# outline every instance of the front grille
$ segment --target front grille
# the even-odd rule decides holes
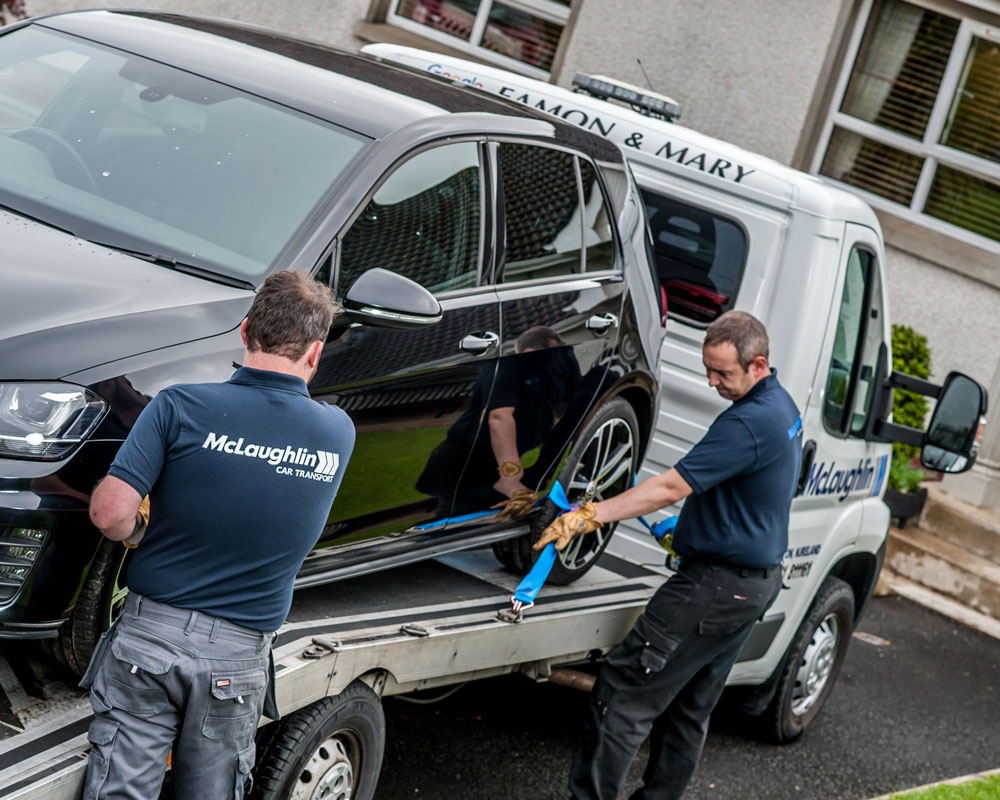
[[[45,530],[14,527],[0,527],[0,602],[8,600],[17,594],[27,577],[43,545],[47,535]]]

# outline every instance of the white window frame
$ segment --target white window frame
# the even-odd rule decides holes
[[[574,8],[545,0],[479,0],[480,4],[468,42],[397,14],[400,4],[406,0],[392,0],[386,11],[385,19],[387,23],[458,51],[468,53],[484,61],[490,62],[509,70],[542,80],[550,80],[552,73],[496,52],[475,42],[481,42],[492,6],[496,3],[520,10],[561,26],[563,30],[556,51],[563,45]]]
[[[1000,43],[1000,28],[966,17],[955,11],[946,11],[933,4],[914,0],[903,1],[959,19],[960,24],[922,140],[917,140],[843,113],[840,109],[859,51],[875,0],[864,0],[831,101],[826,120],[809,171],[858,195],[875,208],[976,247],[1000,254],[1000,242],[994,240],[926,214],[922,211],[930,192],[938,163],[1000,184],[1000,164],[939,144],[963,70],[973,36]],[[819,173],[835,126],[923,158],[924,162],[909,205],[903,205]]]

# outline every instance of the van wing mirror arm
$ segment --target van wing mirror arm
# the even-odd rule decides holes
[[[920,447],[924,446],[925,434],[919,430],[880,419],[875,421],[870,437],[866,437],[871,441],[887,443],[898,443]]]
[[[893,371],[887,379],[888,388],[906,390],[936,399],[940,396],[942,390],[941,386],[930,382],[901,372]]]

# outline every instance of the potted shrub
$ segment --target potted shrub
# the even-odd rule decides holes
[[[898,520],[899,527],[903,527],[906,521],[919,515],[927,498],[927,489],[920,486],[925,473],[912,463],[919,453],[919,449],[913,446],[893,442],[892,456],[885,499],[892,516]],[[893,369],[917,377],[927,379],[930,375],[930,355],[927,343],[927,338],[906,325],[892,325]],[[909,391],[896,389],[893,395],[893,419],[896,423],[922,429],[928,409],[926,398]]]

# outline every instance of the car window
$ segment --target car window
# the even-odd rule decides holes
[[[859,433],[864,429],[871,406],[871,401],[876,378],[875,368],[879,349],[884,337],[884,311],[881,284],[875,258],[869,251],[854,246],[849,256],[842,298],[824,398],[824,423],[832,433]]]
[[[515,143],[501,143],[497,149],[502,191],[505,232],[505,254],[502,277],[504,283],[573,274],[583,272],[581,198],[574,155],[563,151]]]
[[[579,159],[580,173],[583,195],[583,230],[585,253],[585,271],[592,272],[611,269],[614,264],[614,246],[611,223],[611,214],[597,178],[597,172],[594,166],[584,159]]]
[[[252,282],[266,273],[348,164],[369,139],[325,121],[169,65],[63,34],[31,26],[0,36],[0,203],[89,240],[201,267]]]
[[[647,212],[659,280],[667,294],[670,314],[705,326],[733,306],[738,291],[747,252],[747,238],[742,228],[733,221],[710,211],[644,188],[642,193]]]
[[[338,295],[343,296],[357,278],[368,269],[379,267],[404,275],[436,293],[472,287],[477,283],[481,236],[481,186],[479,148],[475,142],[459,142],[423,151],[402,164],[382,183],[343,239],[338,281]]]

